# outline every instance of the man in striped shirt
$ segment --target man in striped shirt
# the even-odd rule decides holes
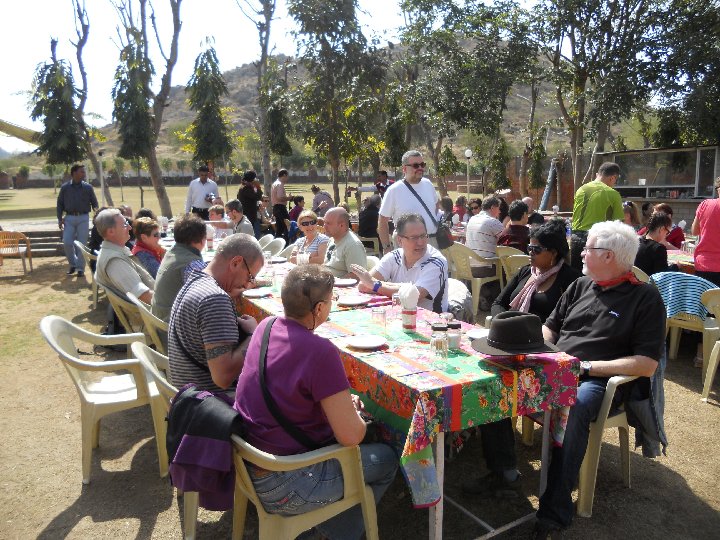
[[[264,260],[262,250],[256,239],[250,235],[239,233],[228,237],[220,245],[214,258],[203,271],[193,270],[175,300],[170,314],[168,340],[170,380],[177,388],[189,383],[195,383],[202,389],[216,391],[226,389],[235,383],[243,367],[246,350],[257,323],[255,319],[246,315],[238,316],[235,311],[235,300],[244,290],[254,287],[256,274],[262,269]]]
[[[447,261],[440,251],[428,244],[428,235],[424,220],[419,214],[403,214],[396,222],[397,236],[400,248],[387,253],[370,273],[359,265],[353,264],[352,269],[359,280],[359,288],[361,292],[372,292],[390,297],[399,290],[403,283],[413,283],[420,292],[418,306],[440,313],[448,310],[448,270]]]

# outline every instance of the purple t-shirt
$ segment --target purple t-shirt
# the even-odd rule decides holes
[[[320,400],[350,388],[337,348],[327,339],[317,336],[293,320],[279,316],[272,328],[267,354],[266,384],[279,409],[287,419],[309,436],[311,440],[322,443],[331,439],[333,432],[321,407]],[[294,439],[279,425],[266,407],[259,381],[259,355],[262,336],[269,319],[265,318],[257,327],[250,342],[243,369],[238,380],[234,407],[243,418],[247,431],[247,441],[261,450],[277,455],[295,455],[309,450]]]

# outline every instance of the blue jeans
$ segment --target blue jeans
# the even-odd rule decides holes
[[[268,513],[287,515],[299,515],[319,508],[341,499],[343,495],[343,480],[341,468],[337,460],[330,460],[301,469],[289,472],[277,472],[258,477],[251,465],[248,469],[258,496]],[[388,445],[377,443],[360,445],[365,483],[372,488],[376,505],[395,477],[398,466],[398,459],[394,450]],[[319,532],[331,540],[340,539],[356,540],[360,538],[365,530],[360,504],[355,506],[316,527]]]
[[[563,528],[569,526],[574,515],[574,509],[571,496],[586,452],[589,436],[590,423],[596,419],[603,400],[608,379],[591,377],[581,381],[578,388],[576,404],[571,407],[562,447],[553,449],[552,459],[549,470],[547,488],[541,498],[537,516],[539,520],[549,522]]]
[[[74,241],[77,240],[84,245],[87,244],[89,229],[89,217],[87,213],[79,216],[69,215],[65,215],[64,219],[63,242],[66,257],[70,266],[75,268],[79,271],[84,271],[85,261],[80,249],[74,245]]]
[[[252,223],[253,224],[254,234],[256,239],[259,239],[260,237],[260,221],[259,219]]]

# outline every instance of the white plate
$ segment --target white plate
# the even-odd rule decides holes
[[[357,280],[353,278],[336,278],[334,281],[334,285],[340,287],[349,287],[354,286],[357,282]]]
[[[352,336],[347,339],[347,345],[353,348],[368,350],[378,349],[387,344],[386,339],[380,336],[372,335],[358,335],[356,336]]]
[[[479,339],[487,336],[489,332],[489,329],[483,328],[477,328],[477,327],[470,330],[466,333],[467,337],[471,340]]]
[[[368,303],[370,299],[366,297],[357,295],[349,295],[345,296],[340,296],[336,303],[340,306],[348,306],[346,307],[355,306],[359,306],[364,305]]]
[[[270,288],[256,288],[254,289],[248,289],[243,292],[243,296],[249,298],[261,298],[269,296],[273,293]]]
[[[285,257],[275,256],[271,258],[270,262],[274,264],[284,263],[288,261],[287,260]]]

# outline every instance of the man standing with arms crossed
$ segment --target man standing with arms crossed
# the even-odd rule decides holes
[[[201,217],[205,221],[209,221],[209,209],[212,205],[214,200],[218,197],[218,187],[216,183],[208,177],[209,173],[209,169],[205,164],[198,168],[199,177],[193,180],[189,185],[185,206],[185,213],[194,213]]]
[[[582,272],[583,265],[581,253],[587,241],[588,232],[595,223],[613,220],[623,220],[622,200],[620,194],[613,189],[620,175],[620,168],[615,162],[606,162],[600,165],[595,180],[583,185],[577,190],[574,199],[572,222],[571,251],[571,266]]]
[[[436,216],[439,201],[438,196],[432,183],[429,179],[423,177],[426,165],[420,152],[416,150],[409,150],[402,156],[402,167],[404,179],[393,184],[386,190],[379,213],[378,232],[385,254],[393,249],[389,233],[389,222],[391,218],[395,224],[401,215],[413,213],[418,214],[425,220],[429,237],[428,243],[437,248],[436,236],[437,226]]]
[[[65,274],[72,275],[77,270],[78,277],[84,277],[84,259],[78,248],[73,244],[76,239],[84,245],[87,243],[89,231],[89,211],[91,207],[95,212],[98,208],[97,199],[92,186],[85,181],[86,174],[84,166],[80,164],[74,164],[71,168],[71,181],[62,185],[57,200],[57,216],[59,229],[63,232],[63,243],[66,257],[69,264],[69,269]]]
[[[275,237],[282,237],[288,242],[288,231],[285,223],[285,219],[289,219],[289,214],[287,208],[287,203],[290,198],[287,195],[284,187],[289,178],[287,169],[280,169],[276,181],[272,184],[270,196],[271,196],[272,212],[275,219]]]

